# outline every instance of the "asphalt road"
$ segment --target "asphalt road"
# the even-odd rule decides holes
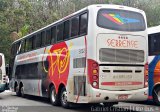
[[[30,96],[26,96],[26,98],[17,97],[14,92],[6,91],[2,93],[0,93],[0,112],[91,112],[89,111],[98,112],[96,111],[103,112],[140,112],[160,112],[160,107],[158,106],[153,105],[151,102],[139,103],[141,102],[127,103],[123,103],[121,102],[117,105],[115,105],[112,107],[111,108],[105,107],[102,105],[89,105],[84,104],[78,105],[73,105],[75,106],[71,108],[73,109],[65,109],[59,106],[52,106],[47,99],[38,97]]]

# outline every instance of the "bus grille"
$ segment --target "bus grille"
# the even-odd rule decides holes
[[[122,62],[137,63],[144,62],[144,52],[143,50],[139,50],[123,49],[115,49],[105,48],[101,48],[99,51],[99,58],[101,62]]]

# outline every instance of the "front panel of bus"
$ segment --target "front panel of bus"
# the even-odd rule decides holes
[[[92,39],[88,39],[90,48],[88,52],[89,57],[88,66],[89,75],[90,82],[93,88],[104,90],[119,91],[126,91],[142,89],[148,86],[145,82],[145,65],[147,61],[147,42],[148,44],[147,37],[145,17],[143,12],[134,11],[130,11],[124,8],[120,9],[103,8],[99,8],[96,14],[94,13],[96,19],[90,20],[93,22],[97,23],[93,26],[89,23],[92,27],[92,33],[93,34],[89,33],[89,38],[91,38],[95,41],[89,41]],[[90,28],[88,32],[91,32]]]

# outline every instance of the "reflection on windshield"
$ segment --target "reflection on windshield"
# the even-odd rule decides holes
[[[115,30],[124,31],[144,31],[145,29],[145,22],[142,14],[135,12],[121,10],[111,9],[101,9],[98,13],[97,22],[98,26],[103,28]]]

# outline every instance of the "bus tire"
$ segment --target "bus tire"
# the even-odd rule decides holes
[[[55,106],[56,106],[60,105],[60,101],[58,95],[57,93],[56,95],[55,87],[53,85],[50,89],[50,98],[49,96],[51,104]]]
[[[155,88],[154,87],[153,94],[153,100],[156,105],[160,105],[160,86]]]
[[[22,86],[20,89],[20,95],[21,97],[25,97],[24,91],[24,87]]]
[[[16,93],[17,96],[21,96],[20,91],[18,86],[15,87]]]
[[[70,104],[67,100],[67,92],[64,86],[61,90],[60,99],[61,105],[62,107],[67,109],[70,108]]]

